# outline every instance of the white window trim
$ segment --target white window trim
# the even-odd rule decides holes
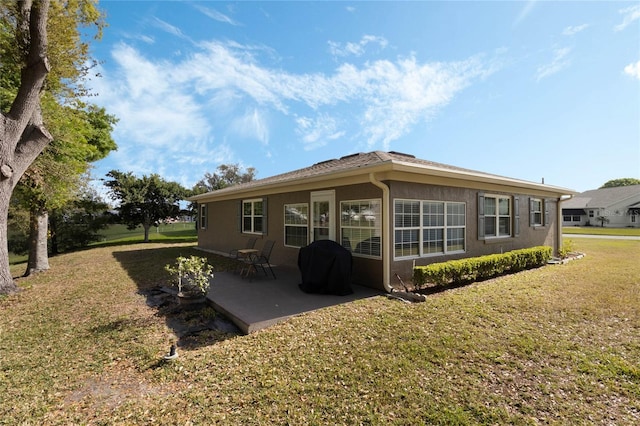
[[[372,204],[373,202],[377,203],[380,217],[375,221],[376,227],[370,227],[348,226],[343,226],[342,222],[342,218],[340,218],[340,237],[342,242],[344,237],[343,229],[361,229],[374,230],[374,236],[380,238],[380,255],[370,255],[359,253],[352,251],[352,256],[374,259],[381,259],[382,257],[383,246],[382,229],[382,199],[363,199],[361,200],[340,200],[340,212],[343,213],[343,203],[358,204],[356,203],[362,204],[367,203]]]
[[[302,203],[292,203],[284,204],[283,211],[283,236],[284,246],[287,247],[300,248],[299,246],[291,245],[287,244],[287,237],[286,233],[287,227],[303,227],[306,229],[307,239],[307,245],[309,241],[309,203],[300,202]],[[286,215],[287,207],[291,206],[305,206],[307,210],[307,224],[288,224],[286,221]]]
[[[250,234],[261,235],[265,232],[261,231],[254,231],[255,223],[255,218],[260,217],[264,219],[264,203],[263,206],[263,214],[260,216],[253,214],[254,210],[254,204],[258,202],[263,203],[265,199],[261,198],[252,199],[242,200],[242,215],[241,219],[242,233],[246,234]],[[246,230],[244,224],[244,219],[247,217],[252,217],[251,224],[251,230]],[[244,207],[246,203],[251,203],[251,216],[246,216]],[[263,224],[263,230],[264,228],[264,222]]]
[[[484,194],[484,201],[488,198],[496,199],[496,212],[494,216],[490,215],[487,215],[486,210],[484,214],[485,226],[488,218],[494,218],[495,224],[496,235],[488,235],[484,234],[484,239],[489,240],[493,239],[510,238],[514,237],[515,228],[514,221],[515,214],[514,211],[514,206],[513,197],[509,195],[491,194]],[[500,229],[499,229],[501,217],[508,217],[505,215],[500,215],[499,208],[499,199],[506,199],[509,203],[509,234],[500,235]]]
[[[396,202],[418,202],[420,210],[419,213],[420,221],[418,227],[397,227],[394,225],[393,233],[394,237],[393,246],[394,250],[394,259],[401,260],[406,259],[423,258],[457,254],[466,252],[467,244],[467,203],[463,201],[422,200],[408,199],[394,199],[393,205],[394,221],[395,225],[395,208]],[[396,230],[414,230],[418,229],[418,255],[398,256],[395,255],[395,248],[396,242],[395,240]],[[443,216],[444,219],[442,227],[438,226],[423,226],[424,203],[441,203],[444,205]],[[431,229],[443,229],[443,251],[435,253],[423,253],[424,231]],[[464,212],[465,222],[464,226],[457,225],[453,226],[448,225],[447,218],[449,204],[462,204],[464,207]],[[464,229],[464,250],[448,250],[447,229]]]
[[[545,202],[543,199],[535,198],[530,198],[530,226],[535,227],[543,227],[546,225],[545,220]],[[532,220],[536,214],[540,214],[540,224]],[[540,207],[540,210],[534,210],[533,205],[535,203],[539,203]]]

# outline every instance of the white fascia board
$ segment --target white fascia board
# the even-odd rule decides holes
[[[486,174],[478,172],[462,170],[455,170],[433,166],[417,165],[410,163],[395,163],[394,171],[400,171],[407,172],[465,181],[471,183],[470,187],[473,187],[480,183],[509,187],[513,189],[525,189],[545,193],[556,196],[569,195],[577,195],[578,192],[570,189],[506,177]]]
[[[194,196],[187,199],[189,201],[198,201],[202,202],[213,201],[219,201],[244,197],[249,195],[254,196],[266,195],[276,193],[290,192],[304,190],[310,190],[335,186],[343,186],[351,184],[365,183],[369,183],[369,173],[388,170],[390,163],[368,166],[356,167],[335,172],[320,173],[313,176],[309,176],[285,180],[280,182],[267,182],[263,184],[257,184],[244,187],[224,189]]]

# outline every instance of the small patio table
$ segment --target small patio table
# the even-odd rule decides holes
[[[252,255],[256,254],[260,251],[256,249],[240,249],[236,252],[238,252],[238,257],[244,261]],[[252,268],[255,270],[255,266],[253,264],[245,262],[245,266],[242,267],[240,271],[240,276],[242,277],[245,273],[245,268],[246,270],[246,276],[248,277],[250,273]]]

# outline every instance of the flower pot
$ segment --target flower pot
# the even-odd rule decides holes
[[[188,305],[201,304],[206,303],[206,298],[204,294],[200,293],[193,293],[181,292],[177,294],[178,304],[183,305]]]

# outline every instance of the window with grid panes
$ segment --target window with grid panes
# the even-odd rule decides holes
[[[263,233],[263,199],[255,199],[253,200],[243,200],[242,215],[242,222],[243,226],[242,231],[245,233]]]
[[[305,247],[308,243],[308,220],[309,208],[307,203],[300,203],[298,204],[285,204],[284,209],[284,218],[285,246],[298,247]]]
[[[464,251],[466,247],[466,203],[458,202],[399,200],[394,201],[394,213],[395,257],[405,257],[426,256]],[[416,220],[417,216],[421,220]]]
[[[342,245],[356,255],[375,257],[380,257],[381,253],[381,201],[378,199],[364,200],[343,201],[340,203],[341,211],[341,237]]]
[[[484,237],[494,237],[511,236],[511,225],[512,221],[511,208],[511,197],[507,196],[488,195],[484,195]]]

